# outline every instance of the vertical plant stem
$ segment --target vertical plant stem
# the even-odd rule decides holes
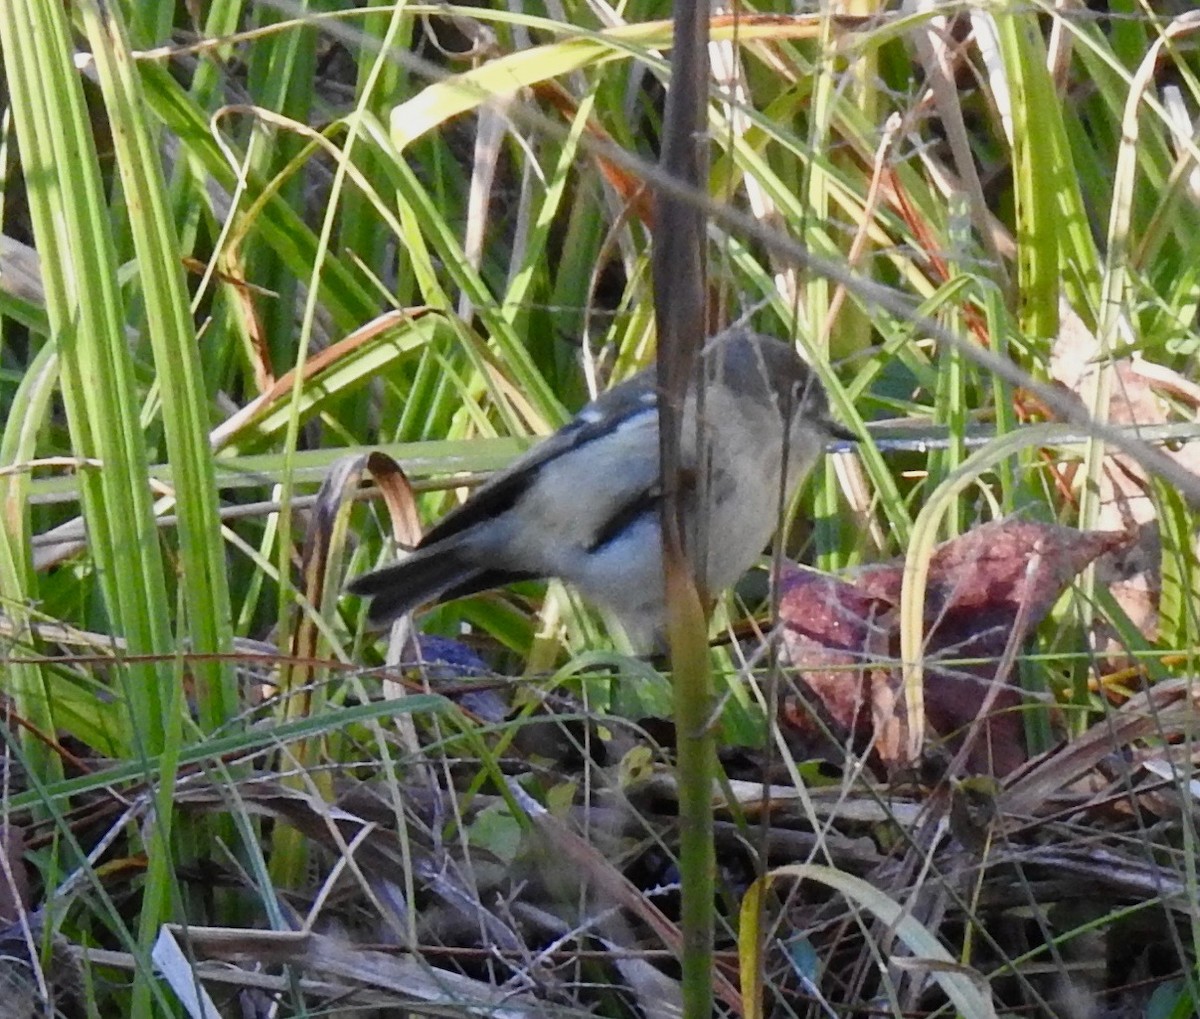
[[[683,1015],[689,1019],[708,1019],[712,1013],[712,955],[715,864],[713,841],[712,793],[716,759],[711,722],[715,700],[706,639],[706,613],[682,541],[680,429],[684,396],[695,372],[696,355],[705,332],[705,218],[703,210],[682,198],[659,194],[653,254],[655,306],[658,330],[658,347],[661,476],[663,490],[662,525],[669,647],[673,668],[680,806],[680,858],[683,948],[682,971]],[[702,143],[707,117],[709,3],[676,0],[672,75],[665,116],[661,165],[669,174],[703,193],[707,192],[708,162]],[[702,561],[708,534],[701,512],[689,538],[694,559]],[[700,478],[697,504],[705,506],[705,482]],[[702,391],[696,417],[703,415]],[[701,447],[698,463],[706,462]]]

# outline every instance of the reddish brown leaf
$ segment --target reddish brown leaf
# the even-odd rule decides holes
[[[1076,575],[1096,557],[1126,544],[1129,536],[1121,532],[1083,532],[1057,525],[1011,518],[982,525],[935,548],[930,565],[925,618],[928,623],[959,630],[960,636],[973,637],[991,626],[1011,627],[1022,603],[1027,600],[1026,617],[1031,628],[1037,625]],[[898,604],[903,578],[903,559],[867,568],[859,578],[860,587],[869,594]],[[1029,573],[1036,553],[1039,559],[1030,578]],[[1007,630],[1001,636],[1000,651],[1007,639]]]
[[[926,655],[924,676],[927,723],[942,736],[961,737],[981,721],[983,739],[972,741],[966,760],[968,770],[1004,775],[1026,760],[1020,694],[1007,675],[996,675],[1010,641],[1018,649],[1081,569],[1096,558],[1129,542],[1125,533],[1083,533],[1056,525],[1012,518],[979,527],[936,548],[930,563],[924,618]],[[885,764],[895,763],[898,729],[903,726],[899,667],[899,632],[894,607],[899,605],[904,563],[901,559],[867,568],[852,580],[837,580],[795,570],[784,576],[781,604],[785,651],[824,719],[862,743],[873,738],[876,753]],[[789,705],[794,726],[809,733],[812,724],[797,717],[794,703]],[[1005,684],[985,702],[996,679]]]
[[[816,696],[825,720],[849,732],[869,725],[869,699],[864,688],[866,666],[872,662],[886,662],[893,615],[892,602],[867,593],[853,583],[786,564],[781,580],[781,617],[785,623],[783,638],[785,650],[792,663],[803,668],[804,683]],[[802,712],[795,715],[795,726],[806,730],[811,723]]]

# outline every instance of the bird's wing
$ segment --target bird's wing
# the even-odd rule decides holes
[[[590,443],[616,438],[619,433],[627,433],[637,417],[657,415],[657,391],[654,371],[650,369],[605,393],[586,406],[563,428],[525,453],[479,488],[460,506],[450,512],[426,533],[418,547],[425,548],[465,531],[481,521],[496,517],[510,509],[537,481],[543,470],[567,453]]]

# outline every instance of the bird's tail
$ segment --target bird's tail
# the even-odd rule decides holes
[[[465,557],[461,549],[453,545],[435,545],[412,553],[398,562],[355,578],[346,587],[350,593],[371,599],[367,616],[368,626],[381,627],[424,604],[477,589],[478,581],[484,571]]]

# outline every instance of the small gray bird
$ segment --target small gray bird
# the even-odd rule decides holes
[[[656,373],[651,367],[587,404],[571,422],[498,473],[432,528],[413,551],[398,562],[352,580],[349,592],[371,598],[367,621],[380,626],[425,603],[464,597],[524,579],[558,577],[572,584],[589,599],[616,612],[635,648],[661,647],[666,625],[660,520],[659,418]],[[763,551],[776,528],[781,498],[789,500],[832,438],[857,438],[830,420],[825,390],[790,345],[735,327],[710,340],[700,357],[704,375],[703,424],[706,464],[699,463],[696,386],[686,395],[681,430],[681,460],[685,474],[685,543],[694,562],[697,533],[707,536],[700,580],[713,596],[735,583]],[[706,520],[698,517],[696,503],[707,498]]]

